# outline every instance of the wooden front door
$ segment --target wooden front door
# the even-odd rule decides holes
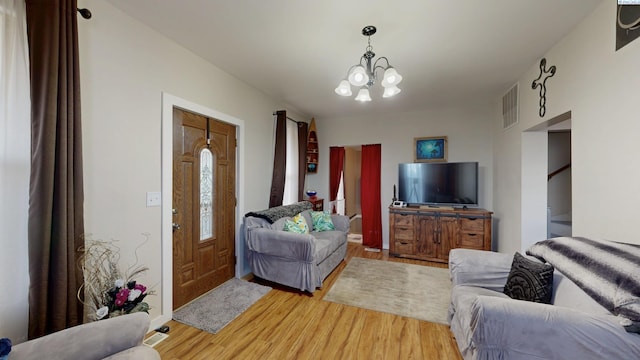
[[[173,115],[173,301],[173,308],[176,309],[228,280],[234,276],[235,252],[235,208],[236,204],[235,183],[236,130],[234,126],[209,117],[174,108]]]

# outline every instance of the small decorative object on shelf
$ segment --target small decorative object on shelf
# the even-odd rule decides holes
[[[306,192],[307,196],[310,198],[315,198],[317,194],[317,191],[315,190],[308,189]]]
[[[12,343],[10,339],[6,338],[2,338],[1,340],[0,338],[0,360],[7,360],[11,351]]]

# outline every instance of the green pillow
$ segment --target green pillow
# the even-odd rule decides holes
[[[286,219],[284,226],[284,231],[287,231],[302,234],[309,234],[309,228],[303,215],[298,213],[292,220]]]
[[[318,211],[311,211],[311,215],[313,223],[313,227],[314,231],[326,231],[335,230],[335,228],[331,218],[331,216],[328,212]]]

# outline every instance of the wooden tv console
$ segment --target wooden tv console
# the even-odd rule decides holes
[[[480,208],[464,209],[448,209],[425,207],[389,207],[389,253],[393,256],[447,263],[449,252],[452,248],[465,248],[483,250],[491,250],[492,212]]]

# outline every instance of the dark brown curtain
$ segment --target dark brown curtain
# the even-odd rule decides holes
[[[298,167],[299,171],[298,178],[298,201],[302,201],[304,198],[304,190],[306,171],[306,158],[307,144],[308,128],[308,124],[304,122],[298,122],[298,150],[299,158]]]
[[[26,8],[30,63],[32,115],[31,124],[31,171],[28,230],[30,279],[29,308],[29,339],[34,338],[82,323],[82,306],[75,296],[82,281],[82,274],[77,266],[78,250],[84,244],[82,155],[81,136],[80,92],[76,0],[26,0]]]
[[[343,172],[344,168],[344,161],[345,151],[344,147],[330,147],[330,169],[329,176],[330,196],[329,201],[333,204],[331,211],[332,213],[336,213],[337,206],[336,203],[339,187],[340,182],[340,178]]]
[[[362,223],[363,245],[372,248],[382,249],[381,202],[381,144],[375,144],[373,145],[363,145],[362,150],[361,173],[361,195]]]
[[[269,208],[282,205],[284,193],[286,165],[286,111],[281,110],[276,112],[276,123],[275,146],[274,162],[271,188],[270,193]]]

